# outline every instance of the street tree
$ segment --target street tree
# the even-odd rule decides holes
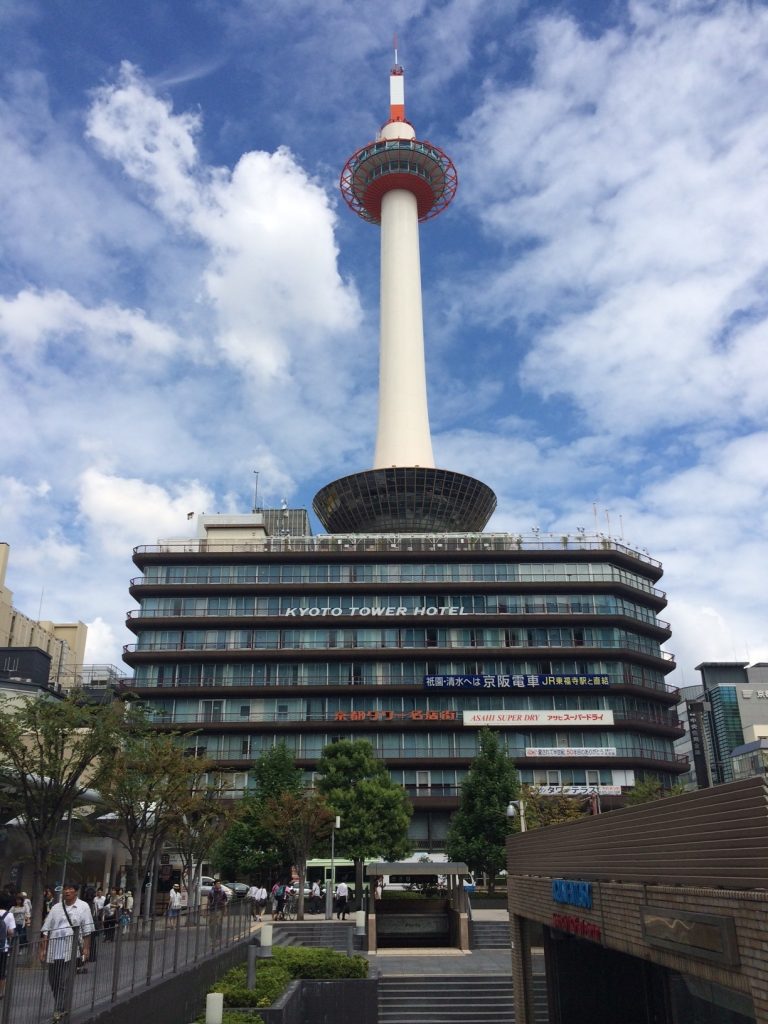
[[[550,795],[542,795],[536,788],[525,786],[522,792],[525,807],[526,827],[530,830],[575,820],[591,813],[589,799],[560,794]]]
[[[661,781],[655,777],[649,776],[636,781],[635,785],[628,791],[626,798],[626,805],[636,805],[682,794],[684,790],[684,786],[676,785],[666,789],[662,785]]]
[[[110,809],[110,816],[119,826],[117,837],[129,854],[128,885],[136,894],[137,916],[151,912],[143,899],[145,875],[153,866],[163,841],[169,834],[179,811],[188,798],[196,776],[209,767],[206,763],[187,757],[173,735],[154,730],[141,709],[129,707],[126,712],[125,735],[123,741],[110,758],[102,773],[101,792]]]
[[[263,752],[254,764],[251,773],[253,787],[251,793],[241,801],[233,819],[210,855],[221,872],[232,877],[262,877],[265,882],[268,876],[287,869],[277,838],[265,822],[267,800],[287,794],[298,794],[302,788],[302,771],[296,766],[294,757],[283,742]]]
[[[202,865],[224,830],[234,819],[236,813],[231,804],[225,801],[226,792],[224,781],[220,775],[212,777],[211,766],[196,759],[189,776],[189,787],[180,799],[171,815],[167,838],[178,850],[182,866],[182,874],[188,894],[189,905],[194,908],[199,906]]]
[[[450,859],[465,862],[474,873],[488,875],[489,891],[493,891],[497,874],[504,867],[506,857],[505,844],[507,835],[513,831],[514,826],[506,812],[510,801],[520,798],[519,774],[501,745],[497,734],[487,729],[479,733],[479,753],[472,761],[467,775],[461,787],[460,804],[450,823],[447,838],[447,852]]]
[[[299,881],[298,920],[304,920],[304,894],[307,861],[318,842],[328,837],[334,816],[322,795],[315,790],[303,790],[299,792],[287,792],[267,800],[265,808],[265,823],[275,837],[284,856],[296,869]]]
[[[413,848],[407,834],[412,807],[403,788],[393,781],[387,769],[375,756],[371,744],[366,741],[341,740],[325,747],[317,767],[319,775],[318,788],[325,797],[334,815],[341,816],[341,827],[337,835],[336,847],[340,854],[355,862],[355,897],[359,904],[363,889],[363,863],[372,857],[394,860],[407,856]]]
[[[62,855],[67,823],[77,805],[90,800],[90,789],[96,801],[104,766],[117,744],[122,726],[121,707],[89,704],[81,693],[74,691],[61,700],[45,696],[0,700],[0,782],[4,790],[4,805],[10,820],[15,820],[26,835],[30,847],[32,868],[33,918],[32,932],[37,934],[42,922],[42,892],[53,866]]]

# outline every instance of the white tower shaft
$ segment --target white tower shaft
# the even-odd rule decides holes
[[[383,197],[381,212],[380,343],[379,398],[378,426],[374,468],[397,466],[434,466],[428,413],[423,326],[417,201],[413,194],[400,188],[389,192]]]
[[[380,287],[380,355],[378,424],[374,468],[397,466],[434,467],[434,462],[428,412],[421,284],[418,210],[416,197],[409,190],[396,188],[389,191],[382,197],[380,226],[381,236]],[[403,121],[391,121],[383,126],[380,137],[384,139],[413,138],[415,133],[411,125]],[[390,78],[392,105],[402,110],[402,75]]]

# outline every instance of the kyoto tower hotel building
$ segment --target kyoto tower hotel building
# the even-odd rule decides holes
[[[495,728],[524,782],[550,793],[595,793],[610,807],[642,777],[658,777],[666,787],[688,768],[672,746],[682,731],[675,709],[678,693],[664,682],[675,663],[660,647],[671,633],[658,616],[666,604],[659,563],[611,538],[579,531],[569,536],[484,532],[497,501],[490,487],[469,476],[434,466],[428,416],[420,281],[419,224],[448,208],[458,181],[452,161],[437,146],[418,140],[405,114],[403,69],[396,64],[390,76],[390,115],[375,141],[354,153],[342,170],[341,191],[352,211],[381,230],[381,313],[379,417],[374,467],[329,483],[317,493],[312,507],[326,532],[314,536],[304,509],[254,509],[250,516],[199,515],[196,536],[137,548],[133,558],[141,573],[129,588],[139,607],[129,612],[128,626],[137,636],[123,656],[136,673],[129,687],[153,708],[158,728],[173,728],[188,751],[215,759],[234,796],[248,790],[251,763],[266,749],[284,740],[310,779],[324,746],[342,738],[365,738],[413,800],[411,833],[415,849],[440,850],[482,727]]]

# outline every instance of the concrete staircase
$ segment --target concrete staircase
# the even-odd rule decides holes
[[[274,924],[273,935],[273,944],[277,946],[291,946],[324,947],[347,953],[352,953],[354,928],[350,925],[336,924],[329,922],[305,922],[301,923],[287,922],[279,922]]]
[[[511,949],[510,921],[479,921],[473,920],[471,924],[471,949]]]
[[[387,975],[379,978],[379,1024],[515,1024],[512,978],[503,975],[477,974],[450,976],[409,976]],[[548,1018],[544,978],[534,978],[535,1021],[539,1024],[548,1024]]]

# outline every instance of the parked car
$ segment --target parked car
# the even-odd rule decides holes
[[[207,898],[213,886],[215,879],[210,876],[202,876],[200,890],[202,897]],[[222,887],[227,895],[228,899],[232,899],[234,895],[233,891],[226,883],[222,883]]]
[[[250,887],[247,883],[232,881],[228,881],[222,883],[225,888],[229,888],[237,899],[241,899],[245,897]]]

